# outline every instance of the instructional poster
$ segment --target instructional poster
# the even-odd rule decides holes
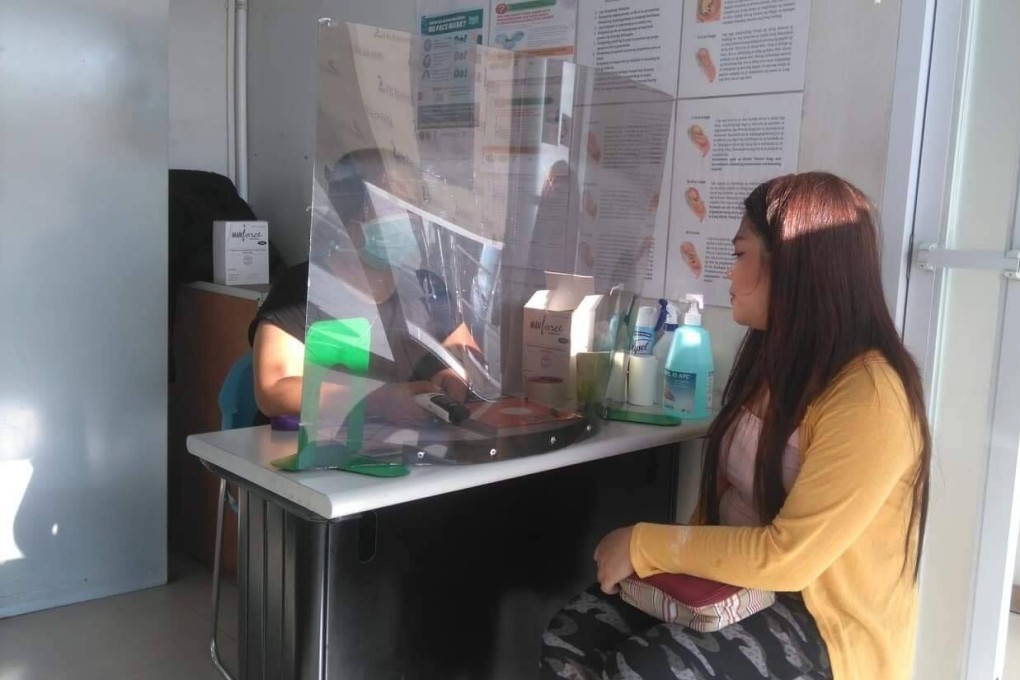
[[[477,112],[475,104],[476,58],[475,48],[483,44],[486,35],[485,22],[488,11],[487,6],[455,0],[418,0],[418,21],[420,33],[413,56],[413,63],[416,88],[417,129],[422,130],[473,128],[477,123]]]
[[[594,275],[599,289],[603,291],[620,284],[639,293],[657,296],[663,285],[665,241],[656,242],[657,218],[660,213],[662,177],[667,164],[667,149],[675,103],[669,99],[657,103],[601,105],[586,108],[585,134],[581,144],[583,158],[580,202],[581,220],[575,272]]]
[[[806,0],[687,0],[684,4],[678,96],[682,98],[792,91],[803,90],[810,3]]]
[[[472,46],[481,45],[484,34],[484,10],[480,7],[436,15],[421,15],[420,20],[421,36],[418,41],[419,48],[415,65],[420,85],[417,101],[418,130],[458,127],[475,127],[474,99],[475,61]]]
[[[471,156],[478,119],[478,110],[475,91],[478,47],[484,42],[487,7],[464,3],[459,0],[419,0],[419,35],[412,58],[412,75],[415,83],[416,127],[421,157],[426,165],[443,165],[450,184],[467,189],[473,189],[473,175],[471,165],[455,162]]]
[[[651,274],[647,276],[644,287],[639,291],[642,296],[653,298],[660,296],[665,287],[666,266],[670,236],[670,220],[674,155],[671,151],[674,147],[675,125],[671,125],[667,141],[663,173],[659,191],[653,197],[653,203],[657,205],[652,246],[650,255],[651,263]]]
[[[671,214],[671,232],[666,274],[666,295],[673,298],[692,291],[704,292],[708,304],[729,306],[729,283],[726,276],[732,263],[732,240],[744,215],[743,200],[761,181],[796,171],[799,146],[802,93],[793,93],[685,101],[678,102]]]
[[[477,100],[474,147],[485,161],[474,172],[475,191],[493,191],[492,216],[532,209],[515,205],[517,189],[505,185],[508,177],[532,177],[541,186],[560,187],[570,180],[571,214],[578,215],[578,268],[607,282],[633,264],[640,269],[639,281],[628,282],[649,297],[703,291],[709,304],[729,306],[727,274],[731,261],[732,239],[743,212],[742,201],[754,186],[772,177],[796,171],[797,165],[811,0],[521,0],[517,1],[417,0],[421,31],[446,29],[473,12],[480,12],[483,28],[467,37],[497,48],[569,60],[598,69],[579,85],[587,98],[583,105],[557,101],[564,96],[554,87],[532,95],[525,85],[528,74],[498,73],[513,66],[488,57],[484,73],[441,70],[428,75],[449,77],[425,104],[433,107],[419,123],[445,138],[468,120],[469,111],[450,102]],[[489,97],[501,76],[514,83],[513,102],[540,96],[545,106],[507,106],[507,97]],[[482,83],[487,94],[466,96],[454,81],[459,74]],[[671,125],[662,127],[651,112],[663,100],[676,113]],[[541,148],[558,149],[571,137],[580,153],[554,159]],[[441,148],[465,152],[447,138]],[[452,181],[467,186],[472,180],[465,176]],[[554,178],[541,185],[542,172]],[[432,156],[424,139],[423,156]]]
[[[489,46],[524,52],[536,56],[572,59],[575,51],[575,38],[577,19],[578,0],[519,0],[508,2],[493,2],[489,34]]]
[[[650,86],[676,97],[680,50],[680,42],[676,39],[682,17],[682,3],[674,1],[652,0],[595,0],[585,4],[578,20],[578,46],[577,61]]]

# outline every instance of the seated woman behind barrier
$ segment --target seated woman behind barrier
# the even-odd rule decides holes
[[[779,177],[756,188],[745,201],[746,214],[734,238],[734,262],[730,274],[733,319],[748,329],[707,439],[699,504],[688,526],[639,524],[606,535],[594,550],[599,583],[558,612],[543,635],[542,678],[813,678],[906,680],[911,677],[917,609],[917,578],[927,512],[931,442],[919,371],[903,345],[885,303],[881,287],[878,236],[868,199],[847,182],[824,172]],[[776,605],[713,633],[700,633],[659,621],[623,603],[616,594],[623,579],[660,573],[685,574],[778,593]]]
[[[444,349],[477,352],[477,347],[463,322],[454,328],[451,319],[428,308],[423,289],[431,279],[421,267],[421,219],[393,199],[412,201],[415,174],[405,161],[379,150],[364,150],[347,154],[332,168],[326,168],[325,185],[332,210],[313,219],[313,260],[291,267],[278,279],[249,327],[257,403],[265,417],[300,414],[306,325],[320,319],[362,317],[373,320],[371,376],[385,384],[366,396],[367,410],[398,423],[412,423],[428,416],[412,399],[415,394],[443,390],[461,402],[467,395],[467,388],[457,374],[408,337],[406,330],[409,322],[442,339]],[[337,399],[343,397],[343,386],[331,386]],[[309,290],[314,291],[314,299],[309,301]]]

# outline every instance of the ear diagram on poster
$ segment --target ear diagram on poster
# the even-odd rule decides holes
[[[697,124],[691,124],[687,129],[687,133],[690,140],[700,152],[702,157],[706,157],[711,149],[711,144],[709,138],[702,127]]]
[[[707,81],[711,83],[715,81],[717,73],[715,65],[710,51],[708,47],[701,47],[696,52],[696,60],[699,68]]]
[[[707,208],[697,188],[693,186],[689,186],[685,192],[685,199],[686,203],[699,222],[703,222],[707,214]]]
[[[732,262],[732,238],[744,213],[743,200],[761,181],[797,170],[802,94],[794,93],[688,100],[678,102],[676,128],[687,131],[688,140],[674,145],[673,183],[674,187],[670,221],[665,294],[668,298],[692,291],[704,292],[708,303],[718,305],[729,304],[727,274]]]
[[[695,244],[690,241],[684,241],[679,248],[684,261],[694,278],[700,279],[703,271],[700,255]]]
[[[794,91],[803,90],[810,2],[806,0],[688,0],[684,6],[684,14],[678,96],[684,98]]]
[[[697,5],[697,10],[696,19],[700,23],[714,22],[720,20],[722,5],[722,0],[698,0]]]

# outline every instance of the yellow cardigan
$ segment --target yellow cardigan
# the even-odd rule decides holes
[[[912,558],[903,569],[914,476],[919,462],[921,439],[898,376],[880,355],[871,352],[849,365],[808,409],[800,428],[801,469],[777,518],[764,527],[696,526],[638,524],[632,534],[630,553],[636,573],[643,577],[658,573],[684,573],[740,586],[782,592],[801,592],[826,644],[835,680],[909,680],[914,658],[917,601]]]

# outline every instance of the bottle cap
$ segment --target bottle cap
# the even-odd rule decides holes
[[[702,326],[702,319],[701,310],[703,307],[703,296],[699,294],[688,294],[685,299],[689,304],[688,310],[684,316],[684,324],[691,326]]]

